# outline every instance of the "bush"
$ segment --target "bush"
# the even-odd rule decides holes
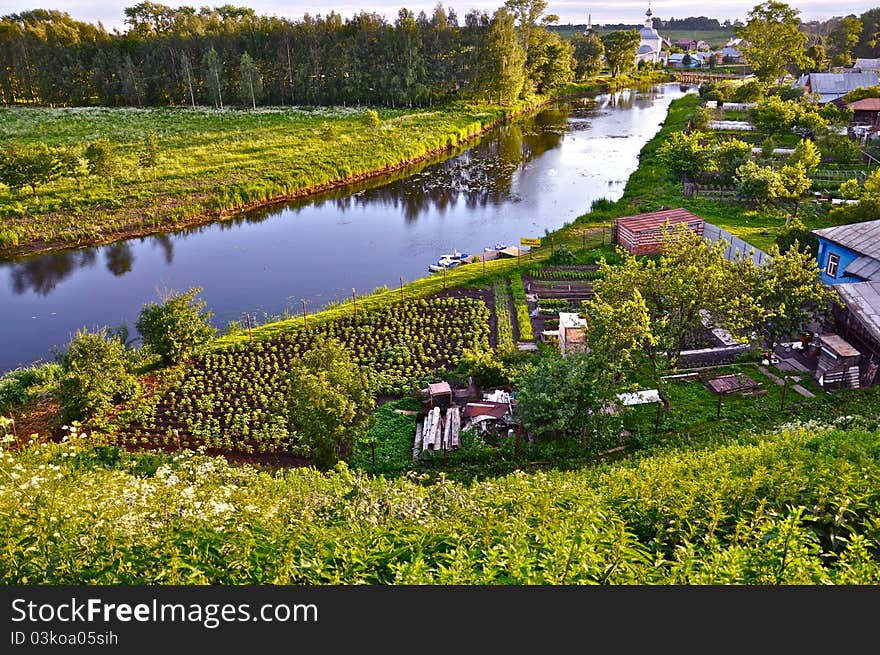
[[[59,396],[63,420],[68,422],[88,418],[112,405],[130,398],[138,391],[137,379],[128,371],[126,348],[119,339],[110,335],[105,327],[99,331],[94,333],[83,330],[77,331],[65,350],[57,356],[61,369]]]
[[[364,113],[364,117],[363,121],[366,126],[371,127],[377,127],[380,123],[380,119],[378,115],[377,111],[370,109]]]
[[[733,94],[732,101],[738,103],[754,103],[763,99],[766,90],[763,84],[758,79],[753,79],[740,85]]]
[[[577,263],[577,258],[573,252],[565,245],[560,245],[555,250],[555,251],[547,261],[551,265],[573,265]]]
[[[194,287],[183,293],[169,295],[162,304],[151,303],[146,305],[141,309],[136,325],[137,330],[143,336],[144,344],[161,357],[165,364],[173,364],[190,356],[213,338],[217,331],[209,324],[213,313],[205,311],[206,303],[195,298],[202,288]]]

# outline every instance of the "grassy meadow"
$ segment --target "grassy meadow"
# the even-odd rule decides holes
[[[39,187],[35,198],[29,189],[15,190],[0,186],[0,255],[101,242],[221,216],[233,210],[299,194],[388,169],[466,141],[519,108],[459,104],[432,110],[380,110],[378,125],[370,125],[365,109],[349,108],[318,109],[282,108],[252,111],[196,109],[0,108],[0,141],[41,142],[51,146],[84,146],[97,138],[108,138],[122,158],[121,172],[111,188],[109,180],[87,175],[80,182],[67,177]],[[138,152],[151,131],[159,137],[160,158],[154,182],[153,171],[139,166]]]

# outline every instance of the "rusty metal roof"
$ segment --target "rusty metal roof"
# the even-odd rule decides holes
[[[465,407],[462,413],[462,418],[468,418],[476,416],[490,416],[497,419],[501,418],[510,411],[509,405],[505,403],[499,403],[488,401],[481,401],[483,402],[468,403]]]
[[[429,394],[432,396],[449,394],[453,394],[449,383],[444,381],[444,382],[429,384],[428,386]]]
[[[819,338],[821,342],[836,354],[843,357],[850,357],[859,356],[862,354],[839,335],[835,334],[821,334]]]
[[[635,232],[647,230],[657,230],[662,228],[667,225],[676,225],[682,223],[698,222],[703,223],[704,219],[684,209],[680,208],[678,209],[664,210],[637,215],[615,219],[615,223],[620,227],[624,227]]]
[[[847,107],[856,111],[880,111],[880,98],[867,98],[848,104]]]
[[[725,394],[757,388],[760,384],[743,374],[728,374],[715,377],[707,381],[709,388],[716,393]]]
[[[858,253],[880,260],[880,220],[874,220],[819,229],[812,232],[819,237],[838,244]]]
[[[834,285],[834,288],[841,297],[850,313],[856,318],[875,339],[880,343],[880,282],[876,281]]]

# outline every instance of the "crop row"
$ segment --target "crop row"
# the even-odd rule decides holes
[[[493,289],[494,295],[495,312],[497,321],[497,347],[499,351],[513,351],[515,347],[512,323],[512,316],[509,307],[510,295],[505,281],[500,281],[495,284]]]
[[[336,339],[348,349],[353,359],[367,371],[378,394],[403,393],[457,364],[463,348],[489,348],[488,308],[483,302],[465,298],[436,298],[414,301],[301,329],[271,340],[246,343],[203,356],[189,367],[180,383],[163,395],[148,416],[138,424],[129,426],[118,439],[125,445],[191,446],[198,445],[232,451],[257,452],[296,451],[296,445],[288,435],[286,413],[287,375],[290,365],[322,339]]]

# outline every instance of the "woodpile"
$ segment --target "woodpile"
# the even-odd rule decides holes
[[[461,427],[461,416],[459,407],[453,405],[443,414],[440,407],[433,407],[422,420],[417,421],[413,452],[413,458],[417,458],[421,451],[448,451],[459,448]]]

